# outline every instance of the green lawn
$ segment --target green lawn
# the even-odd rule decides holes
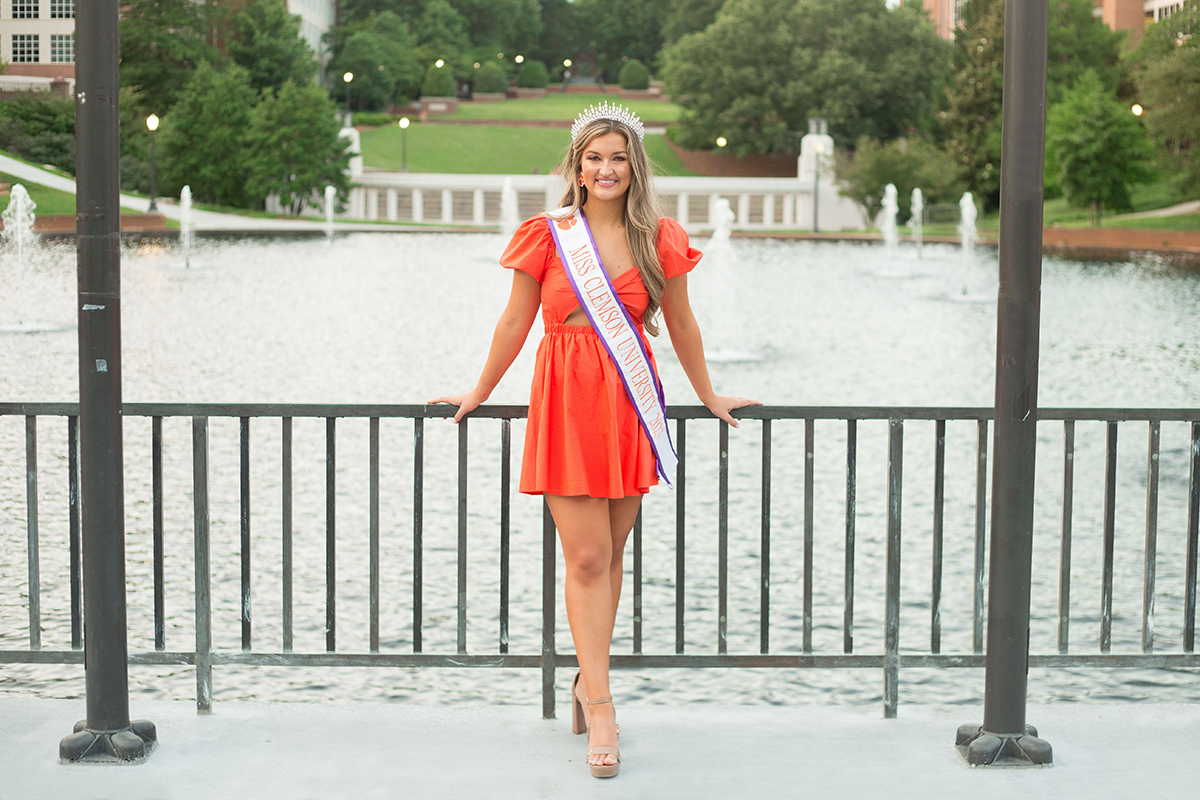
[[[585,108],[604,101],[621,104],[637,114],[643,121],[669,123],[677,120],[680,112],[680,107],[672,103],[654,100],[622,100],[616,92],[605,94],[561,94],[552,90],[543,98],[515,99],[492,102],[460,102],[457,113],[448,119],[543,120],[573,120]]]
[[[75,204],[75,196],[70,193],[28,182],[0,172],[0,183],[7,183],[11,185],[22,184],[29,193],[31,198],[36,205],[35,214],[60,215],[72,215],[76,213]],[[0,211],[7,209],[10,199],[9,195],[0,196]]]
[[[411,172],[426,173],[505,174],[549,174],[561,160],[571,137],[566,129],[442,124],[415,124],[407,132],[408,167]],[[398,172],[402,167],[401,131],[397,125],[393,125],[362,132],[361,142],[365,166]],[[662,135],[650,135],[646,137],[646,149],[663,175],[689,175]]]

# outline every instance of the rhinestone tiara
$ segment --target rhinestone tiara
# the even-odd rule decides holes
[[[624,107],[605,101],[599,104],[583,110],[572,125],[572,141],[576,140],[584,128],[589,124],[597,120],[606,119],[617,121],[626,125],[635,133],[640,141],[644,139],[644,126],[639,117]]]

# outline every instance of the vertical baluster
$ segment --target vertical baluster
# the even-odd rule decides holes
[[[29,641],[31,650],[39,650],[41,646],[40,599],[40,567],[38,525],[37,427],[36,416],[28,415],[26,419],[27,532],[27,551],[29,614]]]
[[[676,425],[676,441],[678,460],[676,468],[675,494],[676,510],[676,570],[675,623],[676,633],[675,650],[678,655],[685,651],[685,570],[686,466],[686,419],[679,418]]]
[[[1115,534],[1115,503],[1117,458],[1117,423],[1109,421],[1107,427],[1104,513],[1103,530],[1103,558],[1100,645],[1100,651],[1105,654],[1111,651],[1112,602]]]
[[[974,570],[973,627],[973,653],[983,653],[985,603],[984,594],[986,559],[986,513],[987,491],[987,452],[988,420],[979,420],[977,427],[977,467]]]
[[[500,510],[500,567],[499,652],[503,654],[509,652],[509,608],[510,574],[509,568],[510,554],[510,497],[511,475],[511,419],[505,418],[501,424],[501,487]]]
[[[543,719],[555,719],[555,673],[556,665],[555,634],[556,594],[556,556],[555,526],[548,504],[543,500],[543,583],[542,588],[543,624],[541,661],[543,714]]]
[[[379,539],[380,533],[379,526],[380,518],[379,501],[379,437],[380,421],[378,417],[371,417],[369,423],[369,647],[371,652],[379,652],[379,621],[380,605],[379,596],[380,582]]]
[[[719,461],[718,465],[719,483],[718,510],[718,653],[724,655],[727,651],[727,625],[728,603],[727,591],[728,549],[728,423],[719,421]]]
[[[70,586],[71,645],[72,649],[81,649],[83,645],[82,640],[82,578],[80,524],[80,507],[78,449],[78,416],[67,417],[68,428],[68,479]]]
[[[845,653],[853,652],[854,581],[856,524],[856,492],[857,420],[847,420],[846,498],[845,512],[844,597],[843,648]]]
[[[643,593],[642,581],[643,577],[642,544],[642,512],[639,506],[633,529],[633,653],[641,655],[642,649],[642,629]]]
[[[1188,523],[1185,588],[1184,627],[1184,652],[1193,652],[1194,648],[1195,619],[1197,596],[1197,552],[1200,529],[1200,420],[1191,424],[1191,438]]]
[[[326,421],[326,646],[328,653],[336,650],[336,507],[335,503],[336,481],[336,418],[330,416]]]
[[[940,653],[942,585],[943,575],[943,542],[946,420],[937,420],[935,424],[935,476],[933,507],[931,606],[930,651],[933,655]]]
[[[282,486],[282,583],[283,651],[290,652],[293,648],[293,521],[292,438],[293,421],[291,417],[283,417],[281,438]]]
[[[154,628],[155,650],[160,651],[165,650],[165,615],[164,542],[163,477],[162,448],[162,416],[154,416],[152,420],[152,496],[154,612]]]
[[[771,419],[762,419],[761,517],[761,538],[760,549],[761,553],[760,594],[760,653],[769,654],[770,617],[770,532],[771,512]]]
[[[1154,627],[1154,610],[1156,574],[1158,489],[1159,477],[1160,422],[1152,419],[1149,424],[1147,471],[1146,527],[1145,532],[1142,635],[1142,651],[1148,653],[1153,651]]]
[[[895,718],[897,714],[898,698],[901,551],[902,470],[903,454],[903,420],[893,419],[889,421],[889,451],[887,471],[888,502],[887,509],[886,591],[885,604],[884,718]]]
[[[193,484],[194,514],[194,591],[197,685],[197,712],[204,715],[212,711],[212,652],[209,521],[208,472],[208,419],[204,417],[193,417]]]
[[[805,462],[804,485],[804,551],[803,618],[802,648],[804,653],[812,653],[813,563],[814,495],[814,419],[805,419]]]
[[[464,418],[458,424],[458,510],[457,575],[457,653],[466,653],[467,605],[467,470],[468,448],[468,420]]]
[[[241,646],[244,651],[251,650],[251,551],[250,528],[250,422],[248,417],[240,417],[240,525],[241,547],[240,559],[241,563]]]
[[[1073,503],[1073,468],[1075,425],[1074,420],[1066,420],[1064,424],[1064,454],[1062,527],[1060,551],[1060,572],[1058,646],[1058,653],[1067,654],[1069,647],[1070,599],[1071,569],[1071,554]]]
[[[414,419],[414,447],[413,530],[413,604],[412,631],[413,653],[422,653],[423,548],[423,447],[424,419],[419,417]]]

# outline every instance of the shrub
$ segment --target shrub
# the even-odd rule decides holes
[[[522,66],[518,75],[518,86],[522,88],[545,89],[549,79],[548,70],[543,62],[536,60],[526,60]]]
[[[375,126],[375,127],[388,125],[395,121],[397,117],[391,114],[378,112],[359,112],[353,114],[353,124],[356,125]]]
[[[650,73],[646,66],[640,61],[636,59],[629,59],[622,68],[619,75],[619,82],[622,89],[631,90],[644,90],[649,88]]]
[[[431,64],[427,71],[422,87],[422,95],[428,97],[452,97],[456,96],[457,83],[453,74],[452,68],[447,64],[440,68]]]
[[[494,62],[490,61],[483,64],[475,74],[473,91],[477,93],[503,93],[507,91],[508,83],[502,67]]]

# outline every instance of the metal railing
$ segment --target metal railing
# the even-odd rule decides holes
[[[424,637],[425,420],[453,415],[447,406],[380,405],[132,404],[123,406],[124,419],[149,418],[151,437],[154,649],[130,652],[132,665],[195,665],[198,711],[210,710],[215,665],[439,667],[497,667],[541,669],[544,715],[553,717],[555,669],[576,665],[574,656],[557,649],[556,550],[554,522],[542,505],[541,651],[509,652],[512,421],[526,416],[525,406],[484,406],[457,428],[456,584],[456,641],[452,652],[426,652]],[[643,521],[640,513],[632,537],[632,652],[612,655],[613,667],[662,668],[694,667],[867,668],[884,671],[884,716],[896,715],[900,667],[983,667],[990,408],[852,408],[763,406],[739,410],[739,418],[760,421],[758,627],[758,652],[730,652],[730,493],[729,428],[700,407],[670,407],[679,459],[675,483],[674,556],[674,652],[644,653]],[[1040,422],[1063,424],[1061,521],[1056,652],[1030,655],[1030,667],[1200,667],[1195,648],[1198,524],[1200,517],[1200,409],[1041,409]],[[0,417],[24,417],[29,637],[28,649],[0,649],[0,663],[83,663],[76,405],[65,403],[0,403]],[[325,419],[325,651],[294,651],[293,570],[293,419]],[[380,647],[380,419],[412,419],[412,552],[411,653]],[[467,641],[468,423],[479,418],[500,421],[498,643],[494,650],[470,652]],[[367,517],[369,588],[367,651],[338,651],[337,570],[338,419],[366,419],[369,451]],[[282,601],[282,636],[280,649],[253,648],[251,541],[251,420],[272,417],[280,421]],[[1104,425],[1103,554],[1099,652],[1070,650],[1072,526],[1077,423]],[[67,419],[71,649],[43,649],[41,634],[38,426],[43,417]],[[802,573],[802,617],[799,653],[772,650],[773,424],[803,425]],[[163,418],[190,418],[194,562],[195,648],[167,650],[164,563]],[[213,417],[238,419],[241,649],[214,648],[210,527],[209,422]],[[814,652],[815,423],[830,424],[845,422],[845,462],[841,652]],[[1133,424],[1148,426],[1140,652],[1112,653],[1118,429]],[[974,487],[971,651],[943,652],[943,594],[948,422],[974,427]],[[914,526],[930,533],[929,647],[918,652],[900,651],[902,519],[906,422],[932,426],[932,517]],[[882,651],[855,651],[856,546],[859,511],[859,424],[872,421],[886,427],[886,508]],[[689,476],[705,467],[688,454],[691,429],[718,427],[716,475],[717,627],[713,652],[695,652],[686,641]],[[1177,471],[1188,468],[1180,651],[1162,652],[1154,648],[1158,540],[1161,426],[1177,423],[1188,440]]]

